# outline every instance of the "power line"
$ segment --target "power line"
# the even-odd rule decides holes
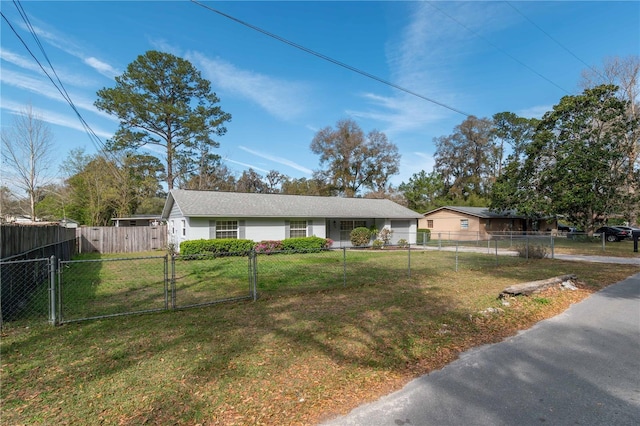
[[[483,40],[488,44],[500,52],[507,56],[527,69],[561,90],[568,94],[571,93],[550,79],[540,73],[526,64],[492,42],[467,26],[440,8],[434,5],[433,2],[427,2],[431,7],[437,10],[444,15],[464,28],[472,34],[479,38]]]
[[[277,40],[298,49],[339,66],[369,78],[414,96],[450,110],[468,117],[472,115],[443,103],[420,94],[362,70],[296,43],[251,24],[234,17],[219,10],[203,4],[195,0],[190,1],[195,4],[240,24]]]
[[[0,11],[0,14],[37,64],[43,72],[62,96],[64,100],[68,103],[78,118],[89,137],[99,151],[106,155],[110,154],[105,148],[101,140],[89,125],[75,105],[59,77],[35,31],[28,17],[19,0],[14,0],[13,3],[25,23],[29,32],[32,36],[56,78],[57,83],[38,59],[25,41],[16,30],[2,11]],[[122,178],[120,171],[116,167],[112,167],[115,175]],[[112,155],[114,162],[119,163],[119,159]]]
[[[505,2],[518,13],[544,34],[550,39],[587,67],[593,71],[601,77],[604,78],[600,72],[584,61],[580,58],[568,48],[561,43],[553,37],[522,12],[514,6],[510,1]]]

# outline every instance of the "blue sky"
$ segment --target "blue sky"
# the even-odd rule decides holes
[[[365,132],[376,129],[385,132],[401,153],[400,174],[391,181],[396,186],[421,170],[433,170],[434,138],[450,134],[466,117],[455,110],[485,118],[506,110],[527,117],[539,117],[566,95],[580,93],[580,73],[589,66],[601,67],[606,57],[640,55],[640,2],[591,1],[575,2],[553,1],[501,2],[315,1],[226,1],[201,3],[302,46],[454,109],[454,111],[316,57],[189,1],[21,1],[21,5],[71,99],[94,132],[105,142],[117,130],[117,121],[93,107],[98,89],[114,86],[114,77],[121,74],[135,58],[149,50],[163,50],[191,61],[211,83],[223,109],[233,115],[217,152],[238,176],[250,167],[263,175],[273,169],[295,178],[309,177],[319,166],[319,157],[308,148],[316,132],[345,118],[355,119]],[[4,18],[1,25],[0,100],[2,129],[13,124],[13,115],[31,105],[35,113],[50,125],[58,151],[56,161],[63,161],[74,147],[93,154],[100,148],[87,134],[73,111],[42,71]],[[43,66],[47,63],[12,1],[1,1],[1,11]]]

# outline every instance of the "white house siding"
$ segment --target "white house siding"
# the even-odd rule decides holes
[[[188,240],[206,239],[210,239],[209,232],[209,218],[194,217],[190,217],[188,222],[189,226],[188,231]]]
[[[288,238],[287,227],[288,220],[283,219],[255,218],[242,219],[236,218],[211,218],[201,217],[184,218],[174,206],[168,222],[169,241],[175,243],[177,248],[181,242],[186,240],[209,239],[215,238],[215,220],[238,220],[240,228],[239,238],[247,239],[257,242],[267,240],[281,240]],[[327,220],[322,218],[306,219],[294,219],[290,220],[307,220],[307,236],[313,236],[333,239],[334,243],[333,247],[350,247],[351,243],[347,237],[341,239],[340,225],[341,219],[335,219]],[[391,243],[396,245],[399,239],[404,239],[411,244],[415,244],[416,240],[417,225],[415,220],[399,220],[379,219],[374,221],[366,220],[367,227],[374,225],[378,230],[387,227],[393,231]]]
[[[215,239],[215,224],[216,220],[237,220],[239,223],[239,234],[238,238],[251,240],[257,242],[267,240],[282,240],[288,238],[287,229],[287,224],[289,220],[281,219],[259,218],[249,218],[245,219],[233,218],[216,218],[198,217],[186,218],[180,215],[175,206],[169,218],[168,230],[170,239],[178,247],[181,242],[186,240],[209,239]],[[316,236],[321,238],[325,238],[326,231],[325,220],[320,218],[310,219],[306,218],[302,219],[296,219],[294,218],[290,220],[306,220],[307,224],[307,236]]]
[[[300,219],[295,218],[289,219],[245,219],[245,238],[258,242],[266,240],[281,240],[289,238],[288,231],[288,226],[289,220],[305,220],[307,223],[307,236],[316,236],[321,238],[325,238],[325,228],[324,219],[315,218],[315,219],[304,218]]]
[[[189,239],[189,223],[188,219],[184,217],[176,204],[173,204],[167,223],[168,224],[167,229],[168,236],[167,240],[169,244],[174,244],[177,250],[179,250],[179,246],[182,241]],[[183,229],[183,222],[184,221],[185,226]]]
[[[397,244],[400,239],[404,239],[410,244],[415,244],[416,240],[417,226],[417,220],[391,220],[390,223],[391,230],[393,231],[391,242],[393,244]]]
[[[257,242],[265,240],[282,240],[286,238],[285,231],[285,221],[282,219],[247,219],[245,222],[245,238]]]

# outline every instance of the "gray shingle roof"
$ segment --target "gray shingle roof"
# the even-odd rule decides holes
[[[418,219],[421,215],[390,200],[382,199],[349,198],[272,194],[240,193],[173,189],[170,192],[164,207],[162,218],[168,218],[174,201],[184,216],[191,217],[277,217],[300,218],[355,218]]]
[[[425,216],[441,210],[445,209],[482,218],[492,219],[493,218],[522,218],[524,217],[519,215],[514,210],[508,210],[497,212],[489,210],[489,208],[485,207],[477,207],[455,206],[444,206],[437,209],[425,213]]]

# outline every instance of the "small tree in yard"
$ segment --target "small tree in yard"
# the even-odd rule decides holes
[[[387,227],[384,227],[378,234],[378,238],[382,241],[384,245],[389,245],[390,243],[393,232],[394,231]]]

